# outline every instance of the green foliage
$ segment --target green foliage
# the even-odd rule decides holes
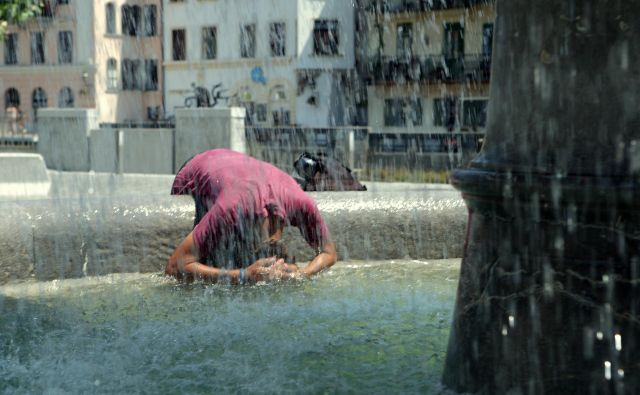
[[[43,6],[43,0],[0,0],[0,39],[3,39],[7,28],[11,24],[17,24],[26,22],[39,14]]]

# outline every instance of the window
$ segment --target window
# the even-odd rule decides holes
[[[106,33],[109,34],[114,34],[116,33],[115,28],[115,18],[116,20],[115,11],[115,7],[113,3],[107,3],[105,7],[106,23]]]
[[[382,136],[381,147],[382,152],[407,152],[407,139],[403,137],[405,136],[399,135],[386,134]]]
[[[215,59],[217,55],[217,34],[216,27],[204,27],[202,30],[202,59]]]
[[[121,9],[122,11],[122,19],[121,23],[122,27],[122,34],[131,36],[135,36],[139,35],[140,31],[140,25],[141,15],[139,6],[135,6],[123,5]]]
[[[472,128],[474,130],[479,127],[485,127],[486,125],[487,113],[486,115],[487,107],[487,100],[467,100],[463,102],[463,126]]]
[[[31,64],[42,64],[45,62],[44,43],[44,32],[33,32],[30,34],[31,54]]]
[[[157,23],[157,7],[154,5],[145,5],[143,9],[144,15],[144,35],[150,37],[155,36],[157,31],[156,27]]]
[[[175,61],[181,61],[186,60],[186,31],[183,29],[179,29],[175,30],[172,30],[172,59]]]
[[[46,93],[43,89],[39,87],[34,90],[32,96],[32,107],[36,115],[37,115],[37,110],[40,108],[47,107],[48,105],[48,101]]]
[[[454,98],[445,98],[441,99],[435,99],[433,112],[434,116],[434,126],[446,126],[449,131],[455,129],[457,116],[456,115],[457,100]]]
[[[122,90],[137,90],[141,89],[140,62],[139,60],[123,59],[122,62],[121,72],[122,76]]]
[[[283,109],[278,109],[280,110],[272,111],[273,125],[273,126],[290,125],[290,114],[289,110]]]
[[[62,31],[58,33],[58,63],[64,64],[68,64],[72,63],[73,57],[73,39],[72,32],[68,31]]]
[[[414,99],[410,98],[402,98],[398,99],[386,99],[384,109],[384,125],[387,126],[404,127],[409,126],[409,127],[422,125],[422,109],[421,100],[418,98]]]
[[[67,5],[69,4],[69,0],[58,0],[56,1],[57,5]]]
[[[458,59],[463,57],[464,53],[464,26],[460,23],[447,23],[444,25],[443,46],[443,54],[446,59]]]
[[[14,65],[18,63],[17,55],[18,51],[18,33],[10,33],[5,36],[4,55],[4,61],[5,65]]]
[[[482,50],[482,54],[485,59],[491,59],[492,53],[493,34],[494,26],[493,24],[483,24]]]
[[[241,58],[251,58],[255,57],[256,42],[255,31],[255,27],[254,23],[249,25],[244,25],[241,29]]]
[[[285,32],[285,23],[272,23],[270,26],[270,39],[271,55],[275,57],[284,56],[286,55]]]
[[[111,58],[107,60],[107,90],[114,90],[118,88],[117,64],[117,59]]]
[[[65,87],[60,90],[58,97],[58,107],[63,108],[70,108],[74,107],[74,96],[72,91],[70,87]]]
[[[257,104],[256,107],[256,117],[258,122],[266,122],[267,120],[267,105],[265,104]]]
[[[144,90],[149,91],[154,91],[158,89],[158,70],[157,61],[152,59],[145,59],[144,86]]]
[[[323,56],[330,55],[337,55],[339,47],[338,24],[338,20],[316,20],[314,24],[313,38],[314,40],[314,54]]]
[[[14,88],[9,88],[5,93],[5,108],[11,107],[12,106],[18,108],[20,105],[20,96],[18,90]]]
[[[413,31],[413,27],[412,23],[402,23],[397,25],[397,40],[396,53],[398,57],[403,58],[410,58],[412,55]]]

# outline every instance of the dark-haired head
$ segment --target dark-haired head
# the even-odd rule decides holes
[[[260,244],[255,251],[255,255],[256,259],[266,258],[274,256],[279,259],[283,259],[289,263],[295,263],[290,261],[289,262],[288,250],[286,244],[280,240],[269,240]]]

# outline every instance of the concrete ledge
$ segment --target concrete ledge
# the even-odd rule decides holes
[[[53,172],[55,194],[44,200],[0,201],[1,216],[8,219],[0,223],[0,247],[4,252],[0,257],[0,283],[33,277],[44,280],[124,272],[160,272],[174,248],[192,229],[194,208],[190,197],[168,195],[173,176],[141,176],[76,173],[64,174]],[[313,194],[336,242],[341,259],[373,260],[384,259],[426,259],[457,258],[462,256],[467,217],[465,206],[458,193],[449,187],[408,186],[398,185],[392,188],[368,183],[370,192],[326,192]],[[300,264],[314,255],[294,227],[284,234],[291,253]]]
[[[57,170],[80,171],[88,171],[90,167],[88,132],[97,127],[97,116],[94,109],[73,109],[43,108],[38,110],[38,133],[39,137],[38,150],[44,157],[48,168]]]
[[[16,198],[30,196],[46,196],[49,191],[51,183],[43,158],[40,154],[24,153],[0,153],[0,197],[9,197]]]

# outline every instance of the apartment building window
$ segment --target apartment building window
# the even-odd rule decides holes
[[[384,107],[384,126],[401,127],[409,127],[422,125],[422,106],[420,98],[396,98],[392,99],[386,99]]]
[[[266,122],[267,120],[267,105],[265,104],[257,104],[256,107],[256,118],[258,122]]]
[[[271,23],[270,26],[270,39],[271,55],[275,57],[280,57],[286,55],[285,28],[285,23]]]
[[[143,9],[144,19],[144,35],[150,37],[156,35],[157,29],[156,27],[157,23],[157,9],[156,5],[145,5]]]
[[[123,59],[121,68],[122,80],[122,90],[141,90],[140,60]]]
[[[10,33],[5,36],[4,51],[4,61],[5,65],[14,65],[18,63],[17,55],[18,53],[18,33]]]
[[[290,115],[290,111],[285,109],[278,109],[272,112],[273,126],[291,125]]]
[[[12,106],[18,108],[20,107],[20,96],[18,90],[14,88],[9,88],[5,93],[5,109]]]
[[[122,34],[131,36],[135,36],[139,35],[140,31],[141,16],[140,7],[136,5],[134,6],[124,5],[121,7],[122,15],[121,25],[122,29]]]
[[[399,58],[411,58],[412,54],[413,36],[413,23],[402,23],[397,25],[397,40],[396,53]]]
[[[115,28],[116,21],[115,8],[114,4],[110,2],[106,4],[105,8],[106,26],[106,33],[109,34],[114,34],[116,33]]]
[[[215,59],[217,55],[217,32],[216,27],[210,27],[204,27],[202,30],[202,59]]]
[[[434,123],[435,126],[442,126],[446,127],[450,131],[455,129],[457,118],[456,111],[457,113],[457,99],[453,98],[444,98],[440,99],[435,99],[433,111]]]
[[[71,31],[62,31],[58,33],[58,63],[64,64],[68,64],[72,63],[73,59],[73,37]]]
[[[444,25],[443,48],[443,54],[446,59],[456,59],[461,58],[464,54],[464,26],[460,23],[447,23]]]
[[[491,59],[492,53],[493,36],[494,24],[483,24],[482,50],[482,54],[485,59]]]
[[[32,107],[36,116],[37,116],[37,111],[39,108],[43,108],[48,106],[48,100],[46,92],[40,86],[33,91],[32,96]]]
[[[251,58],[255,57],[256,47],[255,24],[251,24],[242,26],[241,31],[241,58]]]
[[[74,106],[74,98],[73,91],[68,87],[63,87],[60,91],[58,97],[58,107],[63,108],[73,108]]]
[[[113,58],[107,59],[107,90],[116,90],[118,87],[117,63],[117,60]]]
[[[316,20],[314,23],[313,39],[314,47],[314,54],[316,55],[325,56],[338,55],[339,45],[338,24],[338,20]]]
[[[33,32],[30,34],[31,56],[31,64],[42,64],[45,62],[44,41],[44,32]]]
[[[487,113],[486,115],[488,100],[464,100],[463,103],[463,127],[472,128],[470,129],[475,130],[480,127],[485,127],[486,125]]]
[[[56,1],[57,5],[67,5],[69,4],[69,0],[58,0]]]
[[[147,59],[143,62],[145,63],[144,78],[144,90],[149,91],[154,91],[158,90],[158,70],[157,61],[152,59]]]
[[[382,152],[406,152],[407,150],[408,142],[406,136],[400,135],[387,134],[383,135],[380,143],[381,147],[380,147]]]
[[[186,33],[185,29],[177,29],[172,31],[172,59],[175,61],[181,61],[186,60]]]

